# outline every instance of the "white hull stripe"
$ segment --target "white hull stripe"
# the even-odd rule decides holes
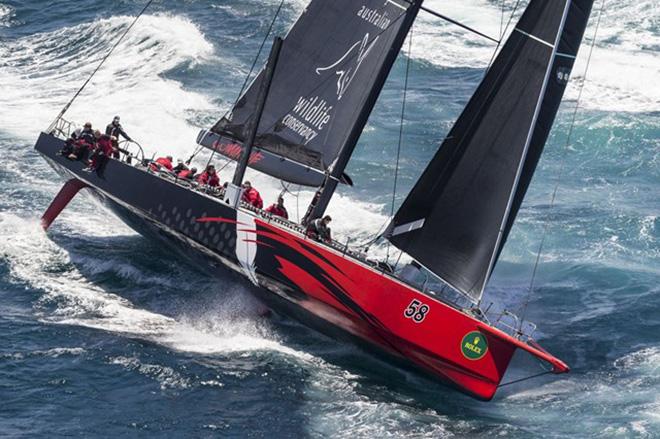
[[[256,225],[255,218],[241,211],[237,211],[236,249],[235,250],[236,256],[242,267],[244,273],[255,285],[259,285],[256,275],[256,268],[254,264],[258,248],[257,244],[254,242],[256,239]]]

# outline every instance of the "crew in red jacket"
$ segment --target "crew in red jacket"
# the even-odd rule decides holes
[[[178,174],[178,178],[184,180],[192,180],[196,177],[197,169],[194,167],[190,169],[185,169],[181,170]]]
[[[209,165],[206,169],[197,179],[198,183],[212,187],[219,187],[219,178],[217,174],[213,165]]]
[[[162,157],[158,158],[155,162],[151,163],[150,167],[154,172],[158,172],[160,170],[166,170],[172,173],[173,169],[173,160],[172,156]]]
[[[83,170],[89,172],[98,170],[113,153],[114,149],[113,144],[114,137],[103,134],[98,130],[94,131],[94,136],[96,139],[96,147],[90,159],[89,166]]]
[[[241,199],[242,201],[260,209],[263,208],[263,201],[259,193],[256,189],[252,187],[251,183],[248,181],[243,182],[243,194]]]
[[[284,205],[284,201],[282,196],[278,196],[277,203],[272,205],[266,209],[266,212],[270,213],[273,215],[288,219],[288,214],[287,210]]]

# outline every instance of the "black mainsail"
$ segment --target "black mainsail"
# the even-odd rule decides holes
[[[320,185],[326,174],[338,175],[340,181],[343,170],[335,167],[340,153],[352,150],[357,142],[356,132],[361,132],[405,37],[421,4],[421,0],[411,2],[404,0],[313,0],[286,36],[268,98],[257,133],[255,145],[260,156],[251,161],[251,166],[271,175],[294,183]],[[231,144],[234,151],[242,146],[250,120],[255,117],[255,99],[264,75],[262,71],[234,107],[229,117],[221,120],[208,132],[203,133],[198,140],[204,145],[222,151],[222,144]],[[294,165],[299,165],[301,171],[296,174]]]
[[[558,109],[586,27],[593,0],[532,0],[471,99],[438,151],[396,214],[388,231],[388,239],[450,285],[478,302],[497,258],[505,242],[536,167]]]

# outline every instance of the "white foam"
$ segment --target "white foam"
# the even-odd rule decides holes
[[[443,67],[472,67],[479,68],[486,67],[495,48],[496,44],[422,11],[413,29],[413,48],[411,54],[414,59],[421,59]],[[498,40],[501,29],[501,11],[485,0],[453,0],[449,1],[439,0],[433,0],[425,2],[426,7],[448,16]],[[406,43],[403,48],[407,52],[408,44]]]
[[[0,239],[4,242],[3,255],[9,266],[11,279],[28,284],[31,288],[43,291],[43,295],[36,304],[41,320],[50,324],[81,326],[148,340],[175,350],[204,354],[225,354],[234,352],[271,351],[302,359],[310,359],[308,355],[282,345],[265,329],[260,326],[260,320],[253,317],[255,305],[241,290],[232,295],[225,294],[223,303],[215,307],[208,304],[204,313],[174,318],[139,308],[125,298],[104,290],[88,281],[71,262],[71,256],[48,239],[37,220],[25,220],[7,213],[0,213]],[[100,254],[97,262],[103,265],[104,257]],[[218,285],[212,284],[204,287],[209,288]]]
[[[147,15],[142,17],[101,70],[97,74],[67,114],[67,119],[81,123],[90,119],[97,127],[104,127],[115,114],[121,114],[125,128],[149,150],[188,151],[197,134],[197,129],[185,120],[193,112],[212,108],[206,96],[183,89],[180,83],[165,79],[161,75],[165,72],[184,63],[194,63],[207,60],[213,55],[213,47],[191,21],[181,16],[159,15]],[[33,139],[35,128],[45,129],[59,111],[86,79],[129,23],[134,17],[119,16],[60,29],[55,31],[27,36],[0,48],[0,105],[5,109],[0,116],[1,127],[21,138]]]
[[[660,397],[656,389],[660,381],[660,347],[652,346],[629,353],[602,367],[576,375],[569,375],[565,378],[524,390],[519,390],[502,398],[502,404],[507,411],[518,413],[522,416],[526,416],[526,412],[532,410],[537,413],[537,407],[558,408],[563,414],[567,408],[573,413],[581,413],[598,405],[600,409],[597,419],[598,423],[605,426],[602,432],[605,436],[618,435],[622,437],[656,437],[648,432],[660,431]],[[574,426],[566,425],[558,429],[558,434],[570,435]]]
[[[62,356],[79,356],[85,353],[86,349],[80,348],[59,347],[57,348],[53,348],[46,350],[40,350],[23,352],[19,352],[4,354],[0,354],[0,358],[4,358],[17,360],[21,360],[30,357],[43,357],[58,358]]]
[[[397,395],[398,399],[394,401],[388,398],[370,396],[361,391],[359,377],[327,363],[312,364],[310,370],[312,374],[305,392],[306,411],[312,416],[307,428],[310,436],[331,437],[425,437],[442,438],[452,436],[451,430],[457,430],[456,425],[452,425],[449,418],[432,409],[421,408],[413,404],[407,404],[399,399],[403,396]],[[421,418],[426,419],[422,424],[413,421]],[[378,389],[371,389],[378,394]],[[388,391],[383,388],[383,394]]]
[[[8,27],[11,25],[11,21],[15,14],[14,10],[10,5],[0,4],[0,27]]]
[[[172,389],[184,389],[191,387],[191,381],[187,378],[183,376],[170,367],[146,363],[142,363],[138,358],[132,357],[125,357],[122,356],[109,359],[111,364],[119,365],[128,370],[134,371],[154,379],[159,382],[161,390]]]

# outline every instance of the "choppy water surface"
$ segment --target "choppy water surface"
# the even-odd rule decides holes
[[[127,435],[286,437],[660,437],[660,223],[660,53],[660,11],[655,0],[608,0],[569,147],[566,141],[589,46],[584,46],[574,79],[525,204],[490,285],[488,301],[515,309],[524,301],[538,245],[547,226],[547,239],[528,316],[539,325],[544,346],[574,367],[570,375],[505,387],[491,403],[481,403],[382,363],[349,346],[340,345],[285,318],[262,319],[243,282],[209,278],[192,265],[134,233],[86,195],[78,198],[45,236],[37,222],[62,182],[30,148],[39,131],[45,128],[141,7],[141,1],[0,1],[0,352],[0,436]],[[67,114],[71,119],[106,124],[116,112],[122,115],[125,128],[148,149],[186,157],[192,149],[197,130],[216,120],[234,100],[279,1],[157,1]],[[408,110],[403,149],[399,202],[413,184],[479,80],[494,47],[423,14],[414,29]],[[357,187],[343,190],[330,207],[338,236],[367,239],[386,222],[389,211],[405,60],[403,55],[394,70],[349,169]],[[501,31],[500,1],[428,0],[428,5],[495,36]],[[276,29],[284,33],[306,4],[304,0],[288,0]],[[539,372],[538,365],[521,355],[516,358],[507,379]],[[269,201],[280,189],[279,184],[257,175],[250,176]],[[287,200],[294,215],[305,209],[310,193]],[[555,207],[550,206],[551,193],[560,179]]]

